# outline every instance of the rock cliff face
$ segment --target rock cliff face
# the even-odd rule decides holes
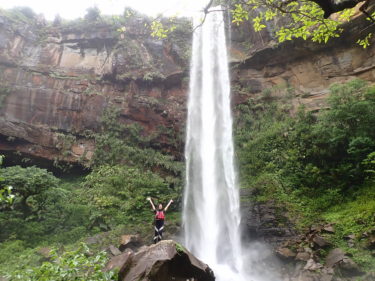
[[[49,160],[59,159],[70,162],[85,162],[91,159],[95,145],[93,139],[87,136],[100,130],[103,111],[109,107],[120,108],[120,122],[140,124],[144,134],[159,134],[158,140],[164,151],[180,155],[179,147],[171,145],[172,141],[167,139],[166,130],[179,132],[185,113],[186,85],[182,79],[186,72],[188,63],[189,36],[179,29],[175,34],[182,40],[162,41],[152,38],[146,28],[147,20],[136,16],[128,20],[126,32],[119,32],[113,24],[103,23],[82,23],[78,25],[60,26],[52,26],[33,18],[26,21],[15,18],[3,12],[0,17],[0,152],[19,152],[27,156]],[[67,145],[66,136],[74,136]]]
[[[116,25],[103,21],[98,23],[84,22],[66,25],[50,25],[37,18],[27,19],[2,11],[0,15],[0,152],[15,157],[25,157],[52,161],[56,159],[73,163],[87,163],[92,158],[95,146],[92,134],[101,130],[101,117],[106,108],[116,107],[120,110],[120,122],[140,125],[145,135],[156,134],[157,147],[180,158],[183,150],[183,137],[188,75],[191,29],[188,23],[181,24],[168,40],[159,40],[152,37],[147,27],[148,20],[142,17],[134,16],[127,20],[125,31],[118,31]],[[260,95],[265,88],[294,88],[296,94],[290,99],[293,105],[305,104],[311,111],[323,108],[328,86],[332,83],[345,81],[357,77],[375,82],[375,46],[364,49],[355,44],[356,36],[363,36],[359,33],[368,23],[360,16],[351,25],[348,33],[326,45],[319,45],[298,41],[277,45],[268,31],[257,33],[245,24],[232,29],[231,56],[232,86],[234,104],[240,103],[252,96]],[[275,91],[276,96],[284,91]]]
[[[267,88],[294,88],[296,95],[291,101],[294,106],[304,105],[311,110],[318,110],[325,106],[325,100],[327,96],[329,86],[333,83],[345,82],[354,78],[358,78],[370,81],[375,81],[375,48],[373,43],[369,48],[364,49],[355,42],[359,39],[365,37],[367,33],[375,29],[363,16],[359,16],[345,26],[345,31],[341,37],[330,41],[326,44],[319,44],[301,40],[289,41],[282,44],[277,44],[270,33],[266,31],[259,33],[255,33],[250,26],[243,25],[234,29],[232,39],[232,50],[234,67],[232,73],[233,84],[237,85],[233,90],[238,93],[247,93],[256,94]],[[281,93],[286,91],[274,91]]]

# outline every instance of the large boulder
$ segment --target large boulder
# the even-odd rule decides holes
[[[192,279],[198,281],[211,281],[215,280],[213,272],[208,265],[199,260],[182,246],[171,240],[165,240],[148,247],[134,254],[129,254],[123,259],[124,261],[119,273],[119,281],[162,281],[184,281]]]

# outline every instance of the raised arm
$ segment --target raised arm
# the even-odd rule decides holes
[[[168,211],[167,210],[171,204],[171,203],[175,202],[171,199],[165,208],[164,211]]]
[[[150,197],[147,197],[147,199],[150,203],[152,207],[152,208],[155,212],[156,209],[152,200]]]

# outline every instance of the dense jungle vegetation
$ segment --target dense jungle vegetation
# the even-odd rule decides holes
[[[317,113],[307,111],[302,107],[291,115],[290,97],[294,95],[293,89],[285,89],[285,96],[279,99],[272,94],[276,89],[267,89],[260,97],[250,99],[236,108],[235,137],[240,174],[241,188],[253,188],[256,201],[273,200],[287,212],[290,219],[301,230],[315,223],[323,221],[335,223],[336,232],[332,242],[352,254],[354,259],[365,268],[371,269],[375,264],[370,252],[358,247],[348,248],[344,240],[345,235],[352,234],[358,236],[367,230],[374,228],[375,200],[375,184],[374,180],[375,166],[375,87],[359,80],[354,80],[346,84],[332,85],[327,108]],[[176,172],[172,162],[161,170],[151,170],[159,164],[147,165],[133,155],[134,160],[123,164],[116,154],[103,154],[107,148],[128,151],[131,146],[131,141],[124,140],[114,112],[111,118],[105,117],[106,130],[105,145],[99,146],[97,154],[113,158],[98,162],[87,176],[58,178],[46,170],[35,167],[14,166],[0,169],[1,186],[8,189],[2,193],[0,219],[0,275],[13,277],[9,280],[63,280],[67,276],[85,280],[112,280],[114,273],[102,273],[100,269],[107,259],[103,249],[111,243],[116,243],[121,233],[140,233],[146,243],[151,242],[152,217],[145,198],[149,196],[157,197],[158,201],[165,202],[170,198],[180,200],[182,183],[180,171]],[[169,230],[176,229],[179,221],[179,203],[168,216]],[[97,244],[89,245],[79,243],[94,235],[100,237]],[[42,253],[45,248],[52,249],[47,259]]]
[[[289,113],[292,109],[287,97],[294,95],[293,89],[284,89],[284,97],[280,99],[272,96],[272,91],[280,91],[280,89],[269,89],[263,92],[263,96],[257,99],[252,99],[238,107],[238,115],[236,127],[236,142],[242,188],[251,188],[259,202],[270,200],[275,201],[300,230],[320,222],[334,223],[336,232],[332,240],[333,245],[343,248],[350,253],[357,262],[369,270],[375,268],[375,261],[370,252],[360,248],[350,248],[344,240],[349,235],[354,235],[358,242],[361,235],[375,226],[375,113],[375,87],[360,80],[354,80],[345,84],[331,85],[327,108],[317,113],[306,111],[302,106],[292,117]]]

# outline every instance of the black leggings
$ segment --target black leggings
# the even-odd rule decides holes
[[[163,219],[161,220],[155,220],[155,228],[154,243],[156,243],[162,240],[162,235],[164,227],[164,221]]]

